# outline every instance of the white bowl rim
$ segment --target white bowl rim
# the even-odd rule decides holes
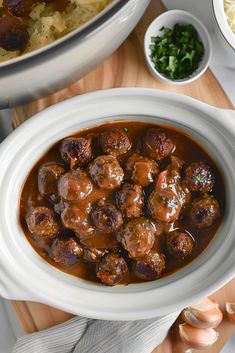
[[[157,76],[161,80],[167,83],[174,85],[182,85],[190,83],[196,80],[201,76],[202,76],[207,69],[211,61],[212,55],[212,44],[210,36],[208,31],[204,24],[195,16],[191,13],[185,10],[173,9],[174,10],[169,10],[161,14],[154,19],[150,24],[147,29],[145,33],[144,44],[145,57],[147,64],[153,75]],[[190,77],[178,80],[172,80],[163,75],[156,70],[148,54],[148,48],[149,44],[147,40],[147,37],[149,33],[159,20],[174,13],[176,15],[183,16],[187,15],[188,17],[193,19],[202,30],[205,37],[208,43],[208,48],[204,48],[207,52],[208,56],[206,61],[204,65],[200,69],[200,64],[197,73],[191,75]],[[178,20],[180,21],[180,17]]]
[[[189,130],[192,124],[199,124],[198,129],[203,121],[204,127],[208,125],[207,135],[213,133],[213,146],[215,150],[221,147],[221,143],[225,144],[228,155],[235,151],[235,128],[234,111],[224,110],[215,108],[191,98],[177,94],[153,89],[135,88],[125,88],[99,91],[72,98],[52,106],[37,114],[19,127],[0,145],[0,153],[2,164],[0,172],[0,187],[2,198],[3,211],[0,215],[0,242],[2,253],[0,260],[0,289],[6,296],[43,302],[69,312],[95,318],[117,320],[132,320],[149,318],[174,312],[201,298],[210,294],[222,286],[234,276],[235,270],[235,246],[231,247],[231,242],[235,241],[231,236],[232,226],[228,221],[225,225],[230,232],[226,242],[220,237],[215,245],[221,250],[215,255],[210,247],[203,256],[204,262],[201,263],[202,257],[194,262],[195,270],[190,276],[188,271],[190,266],[175,274],[174,280],[170,276],[165,279],[146,284],[143,291],[139,285],[130,287],[130,292],[127,287],[107,287],[84,283],[79,280],[75,289],[66,279],[66,283],[60,280],[68,277],[41,260],[38,267],[38,257],[33,256],[33,261],[25,256],[15,239],[15,234],[13,231],[13,248],[6,247],[12,236],[4,236],[12,226],[19,234],[19,239],[23,233],[19,231],[19,219],[7,211],[14,209],[18,210],[18,205],[12,204],[12,198],[19,200],[20,191],[14,183],[22,172],[21,167],[36,150],[40,157],[44,152],[41,140],[47,141],[49,136],[49,146],[59,139],[54,134],[57,129],[63,136],[68,135],[67,129],[74,129],[74,120],[82,129],[81,121],[78,122],[79,113],[90,112],[83,124],[85,128],[91,115],[93,126],[106,116],[106,120],[110,119],[110,111],[114,111],[114,114],[123,117],[137,111],[139,115],[143,116],[147,115],[146,109],[155,113],[157,108],[166,124],[165,109],[169,109],[170,121],[177,120],[176,116],[180,116],[187,121],[186,125]],[[178,293],[168,291],[168,299],[161,297],[166,306],[152,306],[158,296],[164,291],[174,288],[176,284]],[[232,165],[228,165],[228,156],[224,155],[226,165],[231,175],[230,180],[235,185],[234,175],[230,170],[235,164],[235,156],[232,154]],[[229,211],[229,220],[235,219],[235,195],[230,193],[232,207]],[[217,263],[216,270],[211,266],[223,258],[223,268]],[[79,306],[81,300],[86,300],[90,305]],[[192,114],[198,118],[193,122],[189,118]],[[182,111],[187,111],[187,119],[182,116]],[[31,246],[27,243],[27,250],[33,253]],[[14,164],[14,158],[18,159],[19,165]],[[74,293],[80,293],[80,297],[73,297]],[[171,301],[175,294],[178,301]],[[202,277],[202,271],[207,275],[206,279]],[[25,170],[26,175],[32,166]],[[216,139],[217,134],[223,141]],[[99,307],[101,298],[104,303]],[[24,154],[31,147],[31,152]],[[229,250],[230,257],[225,256]],[[145,99],[146,107],[142,106]],[[219,155],[224,151],[220,148]],[[10,204],[10,208],[3,206]],[[91,297],[93,302],[88,302]],[[99,106],[99,112],[95,109]],[[21,153],[21,161],[18,158]],[[141,309],[137,303],[141,303]],[[57,126],[53,124],[59,122]],[[70,295],[68,300],[68,290]]]
[[[132,0],[114,0],[114,2],[109,4],[106,8],[88,21],[79,27],[53,42],[40,48],[19,56],[15,58],[0,62],[0,72],[6,68],[12,67],[12,69],[21,64],[25,64],[29,60],[31,61],[38,58],[42,59],[43,56],[49,54],[55,49],[59,49],[66,44],[67,45],[71,43],[75,44],[79,40],[81,44],[86,38],[91,36],[98,31],[100,31],[105,23],[111,21],[112,21],[113,16]]]
[[[229,25],[227,19],[226,14],[224,10],[224,0],[212,0],[212,6],[215,20],[222,35],[230,47],[235,51],[235,35]],[[223,10],[221,13],[221,3],[223,3]]]

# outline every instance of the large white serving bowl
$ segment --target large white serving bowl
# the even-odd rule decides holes
[[[138,22],[151,0],[113,0],[113,3],[105,10],[86,24],[51,44],[15,59],[0,63],[0,109],[21,104],[41,97],[52,93],[59,90],[76,81],[87,73],[115,51],[126,38]]]
[[[99,91],[76,97],[55,105],[37,114],[17,128],[0,146],[0,158],[1,162],[0,179],[1,210],[0,215],[0,294],[7,299],[31,300],[47,304],[72,313],[100,319],[125,320],[143,319],[160,316],[175,312],[205,296],[209,295],[230,280],[235,273],[235,127],[235,112],[216,108],[185,96],[158,90],[139,88],[128,88]],[[201,145],[216,162],[223,174],[226,187],[226,195],[227,199],[224,219],[214,239],[206,250],[190,264],[172,275],[156,281],[125,286],[107,287],[103,285],[86,281],[64,273],[49,264],[34,251],[24,235],[19,222],[19,200],[23,184],[31,169],[50,147],[61,139],[77,131],[115,120],[152,122],[165,126],[175,127],[189,135]]]
[[[230,57],[235,59],[235,35],[232,31],[228,24],[226,14],[224,10],[224,0],[212,0],[212,5],[215,19],[216,23],[216,34],[218,39],[221,46],[227,53]],[[223,63],[221,64],[225,64],[227,63]],[[235,65],[234,63],[234,67],[235,69]]]

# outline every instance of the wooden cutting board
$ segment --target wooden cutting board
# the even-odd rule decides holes
[[[190,96],[212,105],[224,108],[233,108],[232,104],[210,70],[208,70],[200,79],[193,83],[179,87],[172,86],[158,82],[151,76],[146,67],[144,58],[143,47],[143,39],[146,27],[157,15],[165,11],[163,4],[158,0],[152,0],[150,5],[144,16],[134,31],[120,48],[115,53],[96,69],[90,73],[81,80],[61,91],[55,94],[26,105],[14,109],[13,114],[13,126],[16,127],[35,113],[42,110],[46,107],[70,97],[87,92],[105,88],[134,86],[143,87],[149,87],[167,90],[176,92]],[[21,325],[24,332],[28,333],[47,328],[64,321],[71,317],[71,315],[38,303],[13,301],[12,303]],[[212,349],[204,351],[210,353],[216,353],[220,352],[221,348],[235,329],[228,321],[225,314],[223,324],[219,327],[220,337],[216,345]],[[212,297],[220,303],[223,310],[226,301],[235,301],[235,279]],[[156,353],[179,353],[183,352],[181,347],[175,342],[171,345],[171,340],[169,337],[162,345],[155,350]]]

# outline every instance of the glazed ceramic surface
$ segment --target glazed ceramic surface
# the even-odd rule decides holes
[[[216,108],[187,97],[163,91],[137,88],[98,91],[70,99],[46,109],[24,123],[6,138],[0,147],[0,157],[1,161],[0,178],[1,209],[0,220],[0,294],[6,298],[38,301],[72,313],[100,319],[131,320],[161,316],[175,312],[212,293],[232,278],[235,272],[235,195],[233,191],[235,187],[235,112]],[[218,165],[223,173],[226,185],[227,203],[224,219],[214,239],[206,251],[189,265],[170,276],[156,281],[125,286],[107,287],[70,276],[51,266],[38,255],[29,244],[19,224],[19,199],[23,184],[31,168],[52,145],[64,137],[83,129],[102,124],[108,120],[129,120],[155,122],[164,126],[173,126],[188,134],[205,148]]]
[[[53,43],[43,48],[9,61],[0,64],[0,109],[21,104],[31,100],[38,99],[42,96],[49,95],[55,91],[63,88],[69,84],[76,81],[100,63],[113,52],[126,38],[142,16],[150,0],[114,0],[113,5],[108,7],[106,10],[85,25]]]

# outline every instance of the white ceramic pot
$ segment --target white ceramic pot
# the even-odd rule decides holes
[[[212,293],[232,278],[235,273],[235,238],[234,234],[235,224],[235,112],[215,108],[188,97],[158,90],[138,88],[128,88],[99,91],[70,99],[46,109],[24,123],[11,134],[0,146],[0,158],[1,162],[0,177],[1,210],[0,217],[0,292],[5,298],[31,300],[47,304],[69,312],[95,318],[115,320],[132,320],[163,316],[175,312]],[[207,150],[222,171],[226,186],[227,202],[224,219],[215,237],[207,249],[189,265],[166,278],[151,282],[122,286],[108,287],[71,276],[60,271],[43,260],[33,249],[24,235],[19,223],[19,199],[23,184],[32,167],[50,147],[63,138],[85,128],[95,126],[111,120],[127,120],[155,122],[167,126],[173,126],[187,133]]]
[[[224,0],[212,0],[212,5],[214,14],[215,22],[216,22],[215,33],[219,43],[220,43],[222,50],[226,52],[233,61],[231,59],[231,64],[234,69],[235,67],[235,35],[230,28],[227,21],[226,15],[224,9]],[[227,63],[222,63],[225,64]]]
[[[53,43],[43,48],[4,63],[0,64],[0,109],[21,104],[31,100],[38,99],[42,96],[48,95],[76,81],[100,63],[107,57],[113,53],[126,38],[135,26],[143,14],[151,0],[114,0],[114,4],[101,14],[85,25]]]

